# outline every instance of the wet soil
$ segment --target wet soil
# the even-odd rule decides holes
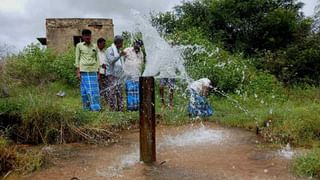
[[[133,130],[124,132],[120,141],[114,144],[106,146],[75,144],[52,146],[45,149],[55,156],[51,159],[52,164],[42,170],[26,176],[14,177],[8,179],[37,179],[35,180],[50,179],[54,180],[61,179],[118,179],[170,179],[174,180],[179,179],[298,179],[291,174],[288,164],[290,160],[279,153],[279,150],[268,148],[261,143],[254,133],[238,129],[223,128],[213,123],[206,123],[203,125],[199,123],[176,127],[161,126],[157,127],[157,162],[152,165],[145,165],[139,161],[139,130]]]

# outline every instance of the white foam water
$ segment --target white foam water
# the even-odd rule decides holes
[[[279,155],[287,159],[292,159],[295,154],[291,147],[289,143],[287,145],[278,151]]]
[[[135,20],[134,32],[138,32],[142,33],[144,44],[145,50],[147,55],[146,57],[147,59],[145,69],[142,76],[152,76],[160,78],[177,78],[186,81],[187,83],[192,82],[186,71],[184,65],[184,60],[182,55],[183,51],[177,46],[170,44],[164,39],[160,35],[156,29],[151,24],[147,17],[143,17],[138,11],[131,10]]]
[[[106,178],[111,178],[116,177],[121,178],[122,176],[121,172],[125,169],[133,166],[138,163],[139,163],[139,150],[137,146],[132,146],[134,147],[130,148],[135,150],[130,153],[124,155],[120,157],[119,158],[116,162],[120,162],[118,163],[116,163],[112,166],[110,166],[106,169],[100,170],[96,170],[97,175]]]
[[[164,142],[160,144],[159,143],[159,147],[168,146],[178,147],[191,146],[203,144],[219,144],[223,140],[225,135],[224,135],[223,131],[210,129],[204,126],[203,127],[191,129],[179,135],[175,136],[166,136]]]

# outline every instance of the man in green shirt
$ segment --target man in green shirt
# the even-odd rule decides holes
[[[97,111],[101,111],[100,101],[100,97],[98,80],[99,60],[98,62],[97,50],[96,46],[91,42],[91,31],[86,29],[82,31],[82,38],[83,42],[78,43],[76,47],[76,54],[75,65],[77,69],[76,74],[77,74],[77,78],[81,81],[80,85],[80,89],[82,98],[83,108],[86,110]]]

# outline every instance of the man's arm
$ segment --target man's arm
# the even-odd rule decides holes
[[[75,57],[76,55],[75,59],[76,73],[78,79],[81,79],[80,70],[80,48],[78,44],[76,47],[76,53]]]
[[[114,64],[119,60],[121,56],[120,55],[118,56],[114,56],[114,53],[112,48],[109,48],[107,51],[107,61],[108,63],[113,65]]]

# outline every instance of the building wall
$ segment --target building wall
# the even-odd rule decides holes
[[[70,47],[74,46],[74,36],[81,36],[82,29],[90,29],[92,32],[92,41],[96,44],[97,39],[101,37],[108,39],[113,39],[114,35],[113,24],[112,19],[85,19],[75,18],[73,19],[46,19],[47,43],[47,47],[59,53],[66,52]]]

